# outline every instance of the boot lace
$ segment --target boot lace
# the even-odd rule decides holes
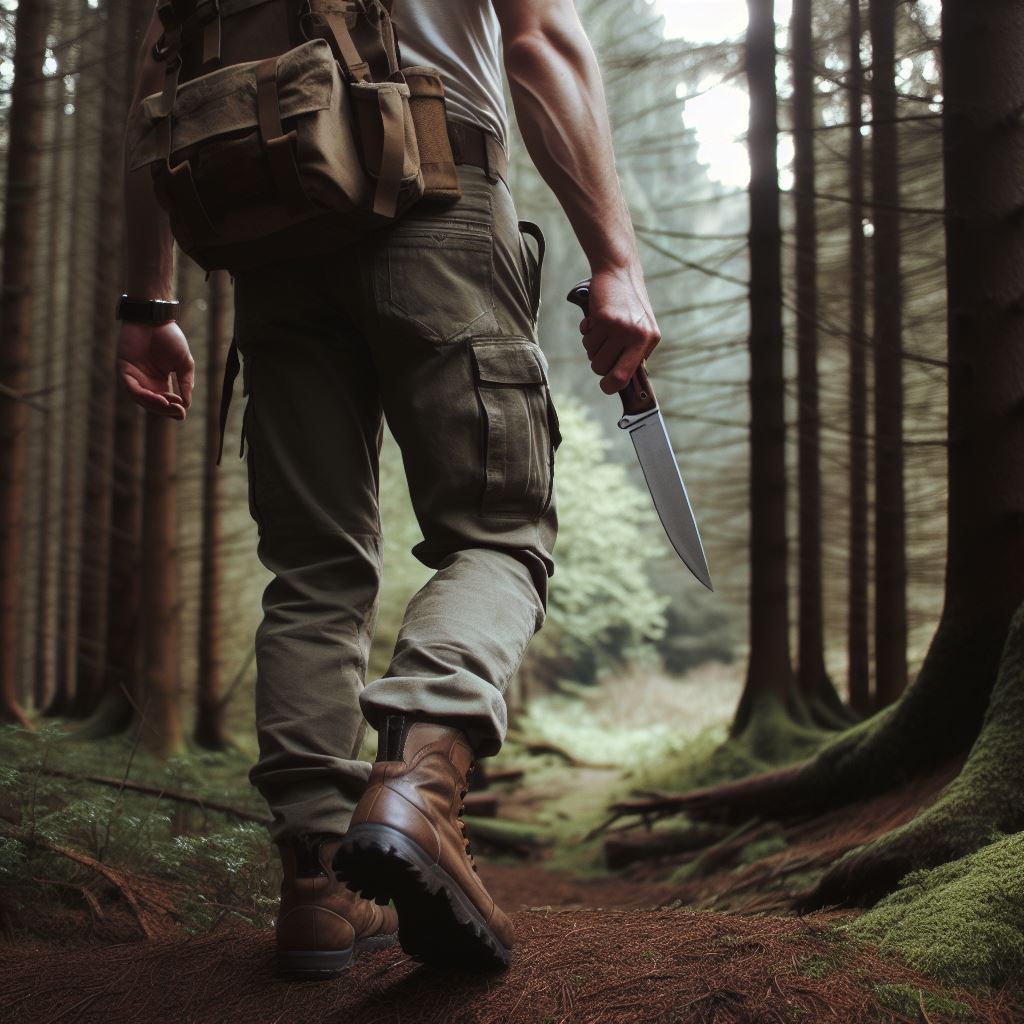
[[[460,807],[457,816],[459,828],[463,839],[465,851],[474,872],[479,872],[471,850],[471,846],[469,838],[466,832],[466,824],[463,817],[465,809],[464,801],[469,791],[469,781],[476,764],[475,758],[470,764],[466,774],[466,784],[459,790],[460,802]]]

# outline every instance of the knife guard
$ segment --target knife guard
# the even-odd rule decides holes
[[[646,360],[639,367],[624,389],[619,393],[625,416],[633,416],[654,411],[657,407],[657,401],[646,366]],[[589,315],[589,289],[590,283],[589,279],[578,283],[567,296],[568,301],[580,307],[585,317]]]

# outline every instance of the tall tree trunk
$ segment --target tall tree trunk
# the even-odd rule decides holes
[[[750,94],[749,144],[751,168],[750,199],[750,389],[751,411],[750,448],[750,657],[745,687],[732,728],[733,735],[741,734],[764,701],[774,699],[787,708],[793,706],[794,684],[789,647],[786,521],[786,490],[780,202],[778,186],[776,62],[774,0],[748,0],[749,20],[746,48],[746,69]]]
[[[849,0],[849,70],[847,84],[849,108],[849,262],[850,312],[849,427],[850,433],[849,470],[850,504],[848,594],[848,683],[851,707],[863,716],[871,712],[868,615],[868,518],[866,270],[866,248],[864,235],[865,167],[863,134],[863,70],[861,62],[862,29],[860,0]]]
[[[205,457],[203,469],[202,528],[200,581],[198,674],[194,736],[199,745],[208,749],[223,749],[226,740],[221,699],[220,599],[222,574],[221,561],[221,488],[216,456],[219,441],[220,379],[225,351],[232,324],[231,288],[226,272],[217,272],[210,278],[207,342],[207,380],[205,408]]]
[[[180,643],[180,614],[178,595],[176,485],[177,463],[177,422],[149,412],[146,416],[146,435],[144,481],[142,596],[143,684],[138,700],[143,740],[149,750],[159,756],[166,757],[180,750],[183,744],[181,716]]]
[[[39,555],[36,566],[36,621],[33,660],[33,705],[39,711],[44,710],[54,690],[55,662],[54,627],[53,531],[51,525],[55,508],[55,485],[57,413],[64,392],[60,385],[64,373],[58,372],[57,339],[59,331],[59,296],[61,256],[61,236],[66,190],[66,146],[69,119],[65,112],[67,93],[64,81],[66,58],[58,53],[58,70],[50,84],[52,117],[51,149],[48,174],[50,206],[45,274],[50,291],[41,341],[43,397],[44,402],[41,447],[39,522]],[[61,3],[60,18],[54,22],[65,38],[69,38],[66,3]]]
[[[86,155],[91,143],[87,113],[92,104],[98,60],[91,30],[95,14],[84,0],[70,0],[69,31],[80,40],[72,52],[76,72],[74,78],[73,149],[66,249],[68,255],[63,340],[63,417],[61,426],[60,469],[62,491],[58,577],[61,581],[57,619],[57,651],[54,692],[44,714],[51,716],[66,715],[70,710],[75,690],[77,663],[77,618],[81,535],[80,504],[81,494],[77,464],[78,441],[80,430],[75,370],[80,368],[81,332],[82,267],[86,262],[83,252],[83,210],[86,200]]]
[[[842,703],[827,674],[824,657],[824,627],[822,545],[822,483],[821,479],[818,356],[818,277],[815,138],[815,86],[812,21],[813,0],[794,0],[791,25],[793,82],[795,231],[796,337],[798,380],[798,430],[799,562],[797,686],[813,719],[821,725],[839,727],[849,723]]]
[[[123,215],[122,163],[127,101],[125,85],[126,25],[122,7],[108,0],[104,8],[106,61],[104,66],[98,220],[92,319],[93,342],[87,435],[88,453],[82,528],[77,683],[71,714],[84,718],[94,710],[101,696],[106,667],[110,577],[116,380],[115,365],[118,326],[114,313],[120,280]]]
[[[134,714],[132,693],[138,689],[141,669],[141,647],[139,624],[142,513],[143,414],[125,388],[116,386],[111,544],[113,552],[109,576],[109,610],[107,624],[107,655],[100,702],[86,724],[75,734],[82,738],[97,738],[121,732],[131,724]],[[131,0],[126,11],[119,16],[126,18],[126,57],[123,63],[125,94],[129,96],[134,92],[137,53],[151,10],[150,0]]]
[[[905,514],[903,460],[902,316],[900,183],[895,75],[895,30],[896,0],[870,0],[870,26],[873,55],[871,85],[873,131],[872,138],[872,167],[874,218],[875,477],[875,627],[876,707],[886,707],[904,691],[907,681],[907,640]]]
[[[1024,162],[1024,9],[1017,0],[945,0],[943,6],[944,136],[949,315],[949,529],[945,606],[935,643],[951,663],[915,683],[898,710],[911,703],[916,717],[902,716],[904,746],[949,744],[974,745],[961,773],[936,801],[907,825],[843,859],[821,882],[815,903],[870,902],[892,889],[910,871],[957,859],[1003,835],[1024,830],[1024,609],[1013,615],[1024,600],[1024,312],[1020,301],[1024,256],[1020,169]]]
[[[0,513],[0,721],[28,724],[17,700],[17,621],[22,572],[19,555],[24,542],[23,506],[25,486],[28,407],[23,395],[27,385],[33,310],[32,263],[38,239],[38,214],[37,197],[40,172],[45,81],[42,71],[51,6],[47,0],[19,4],[17,12],[13,81],[8,118],[8,155],[3,246],[3,292],[0,301]]]

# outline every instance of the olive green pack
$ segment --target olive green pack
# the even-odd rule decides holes
[[[390,223],[423,198],[454,201],[461,194],[447,129],[443,83],[436,68],[402,67],[399,42],[392,18],[392,0],[162,0],[157,9],[164,30],[152,53],[167,68],[163,90],[145,98],[131,114],[127,136],[128,169],[150,168],[158,201],[168,211],[174,236],[183,250],[205,269],[236,270],[337,248],[339,243]]]

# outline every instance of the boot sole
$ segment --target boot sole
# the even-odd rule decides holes
[[[327,980],[341,975],[353,965],[360,953],[387,948],[395,944],[397,936],[392,934],[370,936],[356,941],[353,946],[339,950],[296,950],[278,951],[276,955],[276,969],[278,974],[299,980]]]
[[[426,964],[482,971],[504,969],[510,964],[511,951],[499,940],[459,884],[426,854],[418,844],[402,833],[386,825],[365,823],[350,828],[338,852],[339,877],[345,880],[348,888],[383,905],[393,899],[399,918],[399,940],[403,949],[412,957]]]

